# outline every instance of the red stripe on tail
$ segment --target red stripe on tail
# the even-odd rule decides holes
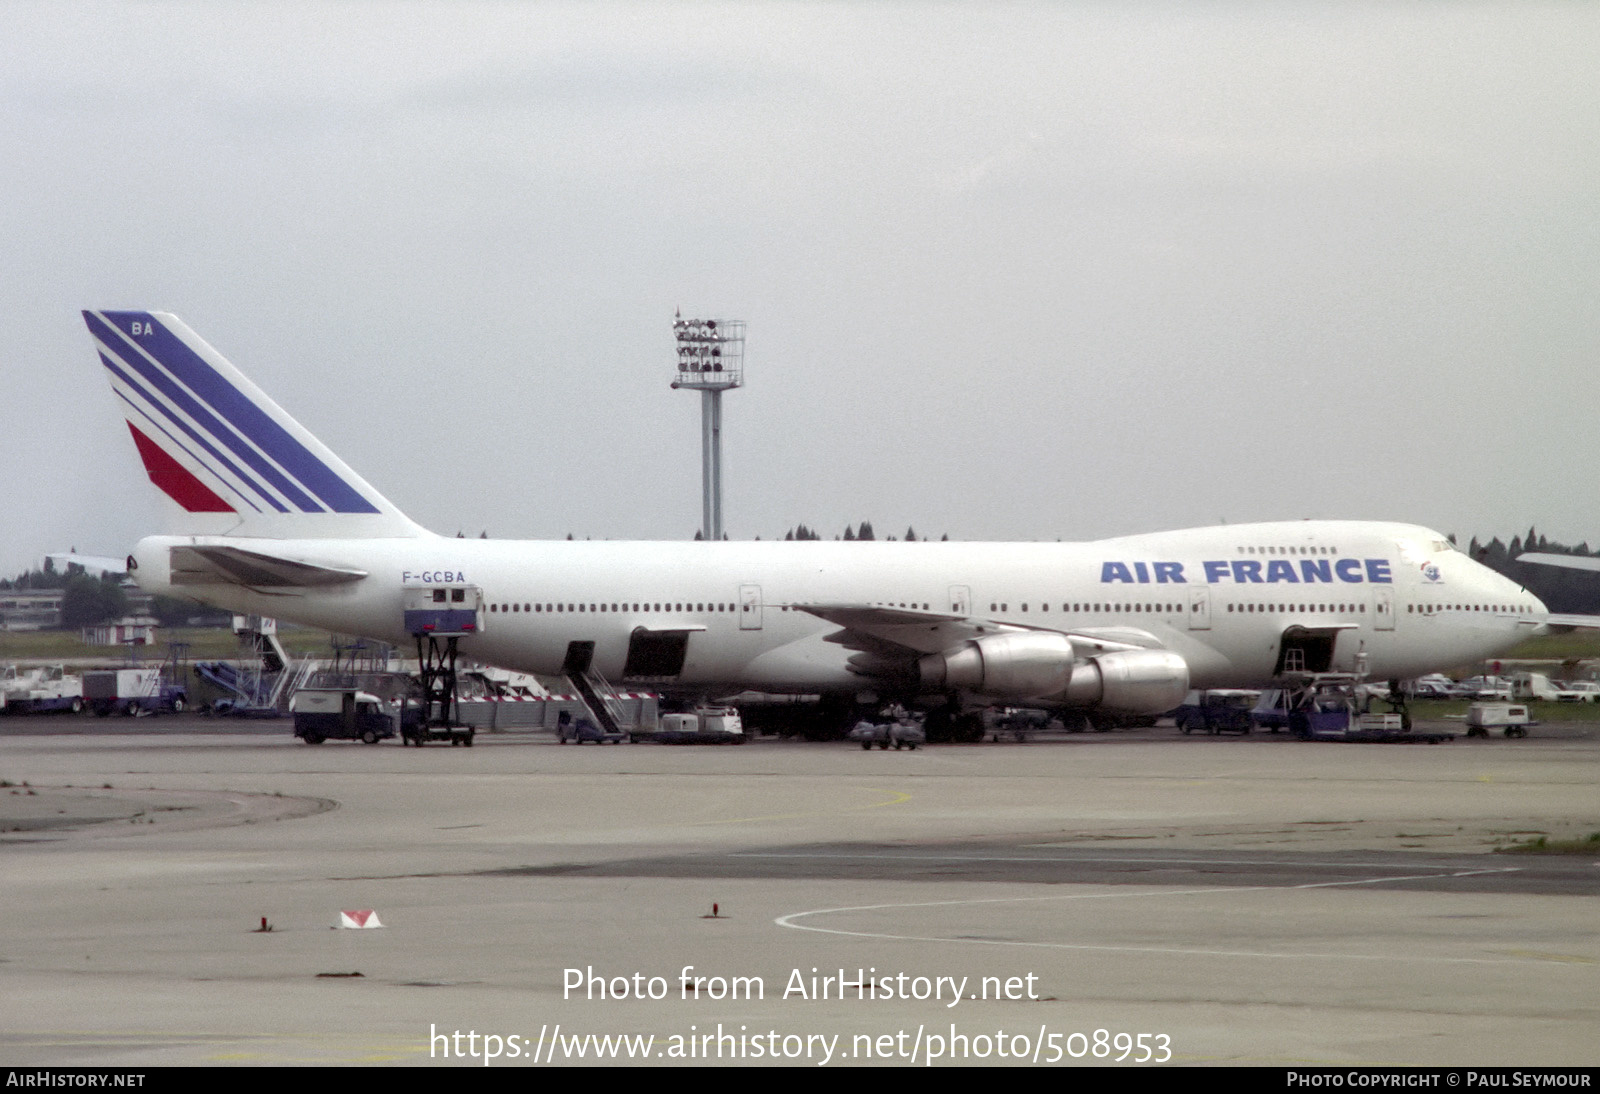
[[[189,512],[237,512],[234,508],[178,463],[164,450],[139,431],[130,420],[128,424],[150,480]]]

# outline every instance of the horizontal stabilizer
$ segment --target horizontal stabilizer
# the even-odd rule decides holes
[[[322,587],[359,581],[368,575],[365,571],[322,565],[226,546],[185,546],[172,548],[170,553],[171,583],[175,586],[195,586],[229,584],[255,588]]]

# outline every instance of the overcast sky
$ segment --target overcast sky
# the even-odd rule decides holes
[[[1555,540],[1600,542],[1600,304],[1600,5],[1517,3],[576,4],[526,3],[0,4],[0,421],[6,478],[0,575],[66,547],[115,556],[163,525],[165,501],[146,480],[78,313],[85,306],[175,311],[411,516],[437,531],[513,537],[690,538],[700,522],[699,396],[674,390],[673,309],[748,321],[747,387],[725,397],[725,524],[732,538],[777,538],[798,521],[834,536],[849,522],[961,539],[1077,539],[1204,524],[1301,517],[1404,519],[1463,534],[1540,530]]]

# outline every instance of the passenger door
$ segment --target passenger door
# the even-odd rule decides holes
[[[739,586],[739,613],[741,630],[762,630],[762,603],[761,586],[752,584],[747,584]]]

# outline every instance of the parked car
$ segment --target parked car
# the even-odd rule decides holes
[[[1214,735],[1225,733],[1249,734],[1252,729],[1252,711],[1263,694],[1257,691],[1234,689],[1212,689],[1203,691],[1190,691],[1184,703],[1174,711],[1175,725],[1184,733],[1205,732]]]
[[[1408,690],[1412,698],[1423,699],[1449,699],[1455,697],[1456,689],[1455,682],[1439,674],[1432,674],[1412,681]]]
[[[1458,689],[1457,697],[1488,701],[1509,701],[1511,697],[1510,681],[1502,677],[1480,675],[1463,680]]]
[[[1600,684],[1593,681],[1569,681],[1559,685],[1563,692],[1563,701],[1586,702],[1593,703],[1600,702]]]

